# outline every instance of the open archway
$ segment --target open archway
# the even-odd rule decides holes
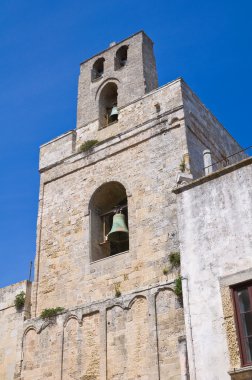
[[[118,120],[117,102],[118,94],[118,90],[117,86],[114,82],[110,82],[105,85],[100,94],[99,101],[99,114],[100,128],[104,128]]]
[[[111,241],[107,238],[112,226],[114,214],[120,211],[124,216],[126,225],[128,228],[128,208],[126,191],[124,187],[121,183],[115,181],[111,181],[100,186],[93,195],[90,202],[90,229],[91,227],[90,236],[91,262],[129,250],[129,239],[121,241]]]

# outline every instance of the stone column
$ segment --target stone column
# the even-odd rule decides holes
[[[148,303],[149,325],[149,332],[150,340],[149,338],[150,350],[150,362],[153,364],[150,366],[149,379],[152,380],[159,380],[160,378],[159,369],[158,348],[157,328],[156,311],[156,299],[155,294],[149,294],[148,297]]]
[[[203,157],[204,163],[205,175],[207,175],[211,173],[212,173],[213,169],[212,164],[211,151],[207,149],[203,151]]]
[[[188,362],[187,351],[186,338],[185,336],[181,336],[178,340],[178,347],[180,363],[181,373],[181,380],[187,380],[189,379]]]
[[[100,329],[99,333],[100,337],[100,380],[106,380],[107,378],[107,313],[106,308],[102,308],[99,312],[100,312]]]

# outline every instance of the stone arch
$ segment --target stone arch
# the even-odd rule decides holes
[[[114,62],[114,69],[117,70],[121,69],[126,65],[128,58],[128,50],[129,46],[127,45],[122,45],[116,52]]]
[[[101,92],[106,85],[110,82],[116,84],[118,86],[120,82],[119,78],[111,77],[103,81],[97,89],[95,95],[95,100],[97,101],[99,99]]]
[[[130,309],[131,309],[134,304],[137,300],[143,299],[147,301],[147,300],[146,296],[145,296],[141,294],[137,295],[130,300],[127,308]]]
[[[35,327],[33,326],[29,326],[25,331],[23,335],[22,348],[22,354],[23,358],[22,367],[22,374],[25,380],[28,379],[32,378],[33,374],[34,375],[36,379],[36,374],[39,375],[39,369],[40,365],[39,360],[39,340],[37,332]]]
[[[103,87],[100,92],[99,97],[99,127],[100,129],[104,128],[117,121],[118,119],[118,87],[115,81],[108,81]]]
[[[63,326],[65,328],[69,320],[74,319],[79,323],[80,326],[82,323],[81,319],[80,321],[78,317],[78,316],[74,314],[69,314],[71,315],[67,315],[64,321]]]
[[[155,299],[159,293],[165,291],[165,290],[172,291],[174,294],[174,290],[172,286],[164,286],[166,287],[159,288],[156,293],[155,295]]]
[[[85,206],[84,212],[84,216],[88,216],[90,213],[90,209],[92,202],[93,197],[98,189],[105,183],[103,179],[99,180],[101,181],[97,181],[96,186],[90,189],[86,189],[89,190],[89,194],[87,194],[89,201]],[[124,180],[120,178],[120,183],[118,180],[118,178],[110,177],[110,180],[106,181],[109,182],[118,182],[124,187],[126,192],[127,198],[128,198],[132,196],[131,190],[129,188],[129,184],[124,181]]]
[[[98,79],[102,78],[104,71],[104,65],[105,59],[103,57],[99,57],[94,63],[91,72],[91,80],[94,81]]]
[[[37,334],[37,330],[35,326],[33,325],[28,326],[24,331],[23,336],[23,342],[24,340],[26,335],[30,330],[34,330]]]
[[[104,182],[100,187],[98,187],[91,197],[89,204],[90,224],[90,255],[91,261],[95,261],[116,254],[127,251],[129,248],[129,241],[127,232],[123,235],[124,240],[120,241],[109,241],[107,236],[112,226],[113,218],[115,213],[119,213],[123,214],[126,225],[128,225],[128,204],[126,190],[124,186],[118,181]]]

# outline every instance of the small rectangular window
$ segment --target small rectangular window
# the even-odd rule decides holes
[[[239,340],[240,351],[242,364],[243,366],[252,365],[252,282],[248,282],[232,288],[235,312],[237,331]]]

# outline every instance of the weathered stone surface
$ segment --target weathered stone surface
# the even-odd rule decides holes
[[[237,364],[237,349],[232,310],[227,290],[222,282],[222,295],[217,277],[235,272],[238,266],[229,259],[235,252],[242,268],[252,263],[247,254],[249,244],[242,240],[236,253],[238,235],[250,236],[250,230],[243,229],[234,217],[237,213],[245,221],[244,205],[250,203],[244,176],[252,174],[238,171],[225,177],[215,176],[213,182],[199,182],[197,188],[192,180],[203,175],[203,150],[211,149],[213,162],[238,151],[240,147],[182,80],[178,79],[158,89],[152,43],[144,33],[140,32],[81,64],[79,83],[77,128],[40,147],[40,186],[35,269],[35,277],[32,289],[32,307],[31,318],[23,323],[12,310],[10,319],[6,320],[9,311],[1,310],[3,340],[0,349],[0,379],[6,380],[36,380],[167,380],[182,380],[193,379],[197,369],[197,380],[225,380],[228,376],[229,363]],[[127,195],[129,238],[129,249],[118,254],[97,259],[92,256],[91,232],[92,204],[93,195],[106,183],[120,183]],[[110,82],[112,91],[117,86],[118,120],[105,128],[101,122],[101,108],[100,95]],[[179,236],[181,244],[186,330],[184,324],[184,311],[174,292],[174,281],[179,275],[179,269],[172,269],[169,260],[170,253],[179,250]],[[128,59],[125,65],[115,71],[115,54],[119,47],[128,45]],[[65,309],[62,314],[45,321],[39,317],[44,308],[54,308],[59,306]],[[92,70],[96,59],[105,58],[103,75],[94,79]],[[79,151],[81,145],[89,140],[98,140],[98,144],[86,152]],[[187,191],[179,195],[178,205],[173,189],[185,182]],[[4,289],[0,291],[10,300],[17,289],[12,290]],[[187,357],[187,344],[189,349],[189,371]],[[220,240],[220,234],[230,238]],[[97,240],[100,246],[108,242]],[[101,209],[95,210],[100,219]],[[8,339],[10,331],[14,338]],[[229,346],[231,362],[228,356]]]
[[[191,366],[195,363],[197,378],[203,379],[207,372],[207,379],[230,379],[228,372],[231,368],[239,369],[241,365],[236,331],[234,323],[234,312],[230,297],[229,286],[251,279],[252,258],[251,254],[252,248],[252,205],[251,201],[252,177],[251,159],[247,159],[237,168],[226,170],[216,178],[215,173],[208,176],[203,184],[195,180],[195,186],[192,182],[189,189],[182,190],[178,196],[178,209],[182,264],[184,299],[187,334],[192,333],[192,340],[188,340],[189,362]]]

